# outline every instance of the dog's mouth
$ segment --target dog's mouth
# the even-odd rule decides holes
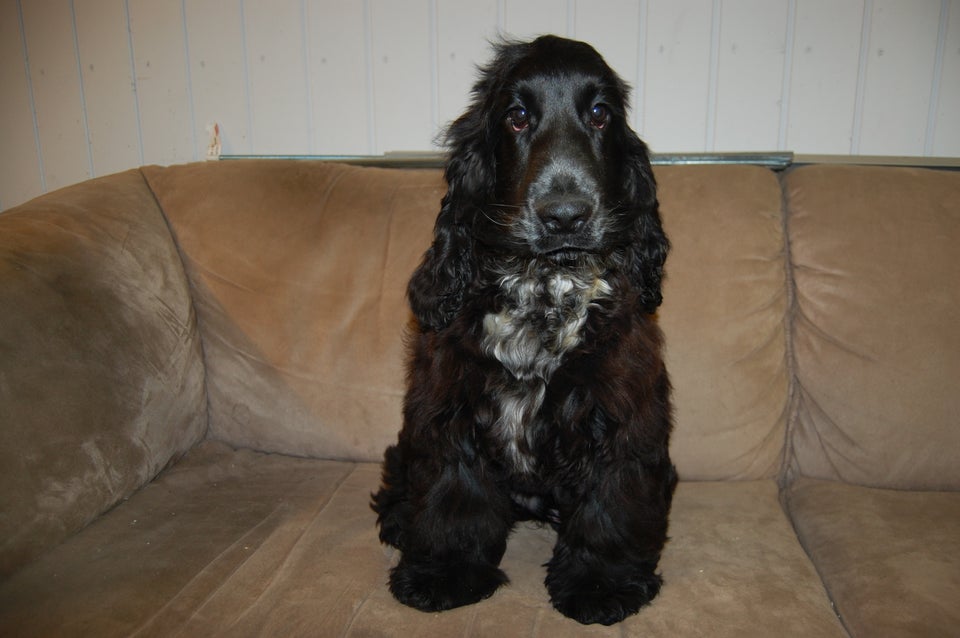
[[[601,244],[597,239],[594,232],[590,228],[585,228],[581,232],[566,234],[543,233],[533,243],[534,250],[541,255],[553,260],[565,260],[593,254],[600,252]]]
[[[542,253],[544,257],[553,262],[563,264],[567,264],[580,261],[585,256],[594,255],[594,251],[582,247],[574,246],[564,246]]]

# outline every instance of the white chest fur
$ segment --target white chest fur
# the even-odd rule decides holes
[[[529,452],[529,441],[525,438],[542,405],[547,383],[567,353],[580,343],[591,304],[596,300],[609,295],[612,289],[599,275],[590,270],[570,272],[538,269],[531,266],[519,273],[504,275],[499,282],[506,299],[503,309],[484,317],[482,346],[485,352],[499,361],[507,373],[502,381],[487,388],[497,410],[492,432],[504,444],[515,470],[530,472],[534,464]]]

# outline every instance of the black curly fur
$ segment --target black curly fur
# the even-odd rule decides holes
[[[554,607],[582,623],[614,624],[656,597],[662,581],[655,570],[667,536],[667,521],[676,475],[667,450],[671,427],[670,386],[661,356],[661,334],[652,315],[660,303],[662,270],[669,246],[660,224],[654,179],[646,147],[626,123],[626,86],[588,44],[547,36],[531,42],[499,43],[492,63],[481,70],[470,108],[448,128],[447,191],[436,223],[434,241],[408,284],[408,297],[419,326],[411,337],[404,424],[397,444],[386,451],[381,489],[372,497],[382,540],[402,551],[390,577],[390,589],[399,601],[429,612],[486,599],[508,579],[498,566],[516,521],[532,517],[553,524],[558,536],[554,554],[547,566],[546,585]]]

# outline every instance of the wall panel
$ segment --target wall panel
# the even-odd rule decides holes
[[[646,29],[647,48],[645,58],[643,101],[637,105],[643,111],[644,137],[653,150],[663,152],[704,151],[706,147],[708,117],[712,118],[710,102],[713,0],[677,0],[673,2],[649,2]]]
[[[490,61],[492,50],[488,43],[498,38],[498,4],[496,0],[479,0],[466,6],[453,2],[441,0],[438,4],[437,27],[438,49],[438,122],[442,127],[460,115],[469,103],[471,89],[477,77],[476,67]]]
[[[100,175],[117,172],[142,163],[137,107],[127,29],[127,17],[123,0],[74,0],[80,71],[82,76],[93,173]]]
[[[16,3],[2,2],[0,6],[0,85],[3,89],[0,93],[0,112],[3,116],[0,120],[0,210],[22,202],[42,191],[40,164],[36,142],[30,90],[23,52],[23,41],[21,37],[19,10]]]
[[[130,33],[132,43],[143,155],[143,162],[164,164],[197,160],[194,124],[190,94],[182,4],[172,2],[157,2],[153,0],[128,0]]]
[[[7,0],[0,8],[0,108],[0,205],[8,207],[46,190],[144,163],[179,163],[205,158],[209,124],[219,122],[225,154],[372,154],[391,151],[435,149],[436,136],[467,104],[476,66],[490,60],[488,41],[500,33],[521,38],[550,32],[589,40],[634,88],[632,123],[656,152],[792,150],[804,154],[960,155],[960,0],[428,0]]]
[[[313,151],[320,154],[368,154],[373,152],[371,87],[368,75],[367,38],[364,3],[353,0],[308,0],[307,5],[310,87],[313,128]]]
[[[863,0],[855,0],[839,3],[834,0],[799,0],[797,4],[786,144],[786,148],[802,153],[847,154],[851,149],[858,80],[861,29],[864,7]],[[825,15],[831,15],[831,20],[821,19]]]
[[[195,154],[204,159],[211,135],[206,128],[214,123],[219,124],[223,154],[246,154],[254,151],[250,137],[250,113],[248,100],[241,4],[238,0],[187,0],[184,4],[194,121]]]
[[[867,53],[862,115],[859,142],[852,151],[868,155],[896,154],[901,155],[923,155],[932,88],[940,9],[940,0],[874,0]]]
[[[313,137],[308,86],[307,57],[301,0],[245,0],[243,7],[249,88],[252,146],[258,154],[311,154]]]
[[[503,25],[505,30],[509,35],[520,38],[532,37],[549,33],[560,35],[569,35],[572,27],[572,2],[568,0],[505,0],[504,6]]]
[[[960,96],[960,0],[950,0],[947,4],[946,25],[938,79],[939,89],[933,115],[932,129],[928,134],[928,153],[934,156],[944,156],[957,155],[960,148]]]
[[[783,88],[783,73],[787,42],[788,0],[738,0],[723,2],[720,29],[715,130],[712,140],[707,140],[708,150],[744,151],[749,150],[775,150],[778,146]]]
[[[34,0],[22,3],[23,16],[41,154],[43,161],[43,178],[46,188],[53,189],[83,180],[92,174],[80,80],[72,12],[70,0]]]
[[[430,3],[426,0],[371,0],[371,28],[374,110],[376,124],[374,148],[375,153],[429,149],[438,129],[432,102],[433,61],[431,57],[431,27]]]

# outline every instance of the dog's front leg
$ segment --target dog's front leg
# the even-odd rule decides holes
[[[547,567],[546,583],[553,605],[562,613],[582,623],[613,624],[636,612],[656,596],[663,581],[655,571],[666,538],[667,518],[676,475],[668,459],[650,465],[637,460],[620,460],[609,463],[596,463],[594,473],[577,494],[576,501],[565,508],[567,513],[561,523],[553,556]]]
[[[507,576],[498,568],[512,523],[511,504],[508,495],[502,493],[477,458],[472,463],[465,459],[438,461],[437,455],[425,456],[418,455],[416,460],[408,459],[401,471],[407,475],[405,501],[406,513],[399,545],[402,552],[399,562],[390,573],[390,590],[400,602],[424,611],[438,611],[473,603],[488,597],[501,585],[507,582]]]

